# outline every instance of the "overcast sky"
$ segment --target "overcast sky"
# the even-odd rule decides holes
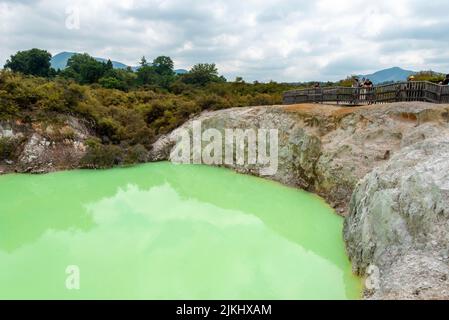
[[[87,52],[91,55],[108,58],[135,66],[143,54],[150,60],[159,55],[167,55],[173,58],[176,68],[189,68],[197,62],[215,62],[221,71],[229,80],[241,75],[246,80],[277,81],[334,80],[340,79],[350,74],[368,73],[383,68],[397,66],[413,70],[430,69],[449,73],[449,0],[391,0],[387,1],[331,0],[158,0],[138,1],[82,0],[76,1],[54,0],[0,0],[0,65],[4,63],[9,56],[17,51],[36,47],[49,50],[53,54],[63,51]]]

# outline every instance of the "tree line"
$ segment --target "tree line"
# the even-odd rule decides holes
[[[135,72],[129,67],[126,69],[115,69],[111,61],[103,62],[98,61],[87,53],[81,54],[76,54],[69,58],[67,65],[63,70],[56,70],[51,67],[51,55],[48,51],[34,48],[30,50],[20,51],[10,57],[3,68],[26,75],[51,78],[58,77],[73,80],[80,84],[98,84],[106,88],[126,91],[134,88],[146,86],[153,86],[166,89],[170,89],[183,84],[199,86],[204,86],[210,83],[220,83],[227,82],[225,78],[219,75],[215,64],[204,63],[200,63],[193,66],[190,71],[185,74],[179,75],[175,74],[173,60],[167,56],[160,56],[154,59],[152,63],[148,63],[145,57],[141,58],[140,65]]]

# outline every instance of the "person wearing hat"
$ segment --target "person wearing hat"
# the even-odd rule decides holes
[[[407,82],[405,96],[406,94],[406,101],[413,101],[414,93],[415,95],[413,83],[415,81],[415,77],[414,75],[410,75],[412,76],[408,77]]]

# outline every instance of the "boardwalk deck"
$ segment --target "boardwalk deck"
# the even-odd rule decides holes
[[[422,81],[404,82],[377,86],[370,88],[331,87],[316,88],[293,90],[285,92],[283,98],[283,104],[314,103],[329,103],[333,102],[338,104],[353,105],[371,104],[395,102],[406,101],[423,101],[435,103],[449,103],[449,86],[438,85],[430,82]]]

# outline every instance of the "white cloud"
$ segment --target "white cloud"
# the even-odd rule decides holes
[[[81,51],[135,65],[143,54],[150,59],[159,55],[169,55],[174,59],[177,68],[188,68],[198,62],[215,62],[229,80],[241,75],[247,80],[277,81],[334,80],[342,78],[349,74],[369,72],[385,67],[400,66],[409,69],[431,69],[443,71],[449,70],[449,56],[447,48],[449,23],[446,19],[449,3],[444,0],[436,0],[425,2],[418,0],[404,0],[367,2],[359,0],[321,0],[317,1],[287,0],[272,1],[264,0],[151,0],[144,1],[80,0],[75,1],[61,0],[22,1],[0,0],[0,64],[4,63],[9,56],[17,51],[36,47],[46,49],[54,54],[63,51]],[[80,30],[70,30],[65,27],[66,11],[67,6],[78,6],[80,13]]]

